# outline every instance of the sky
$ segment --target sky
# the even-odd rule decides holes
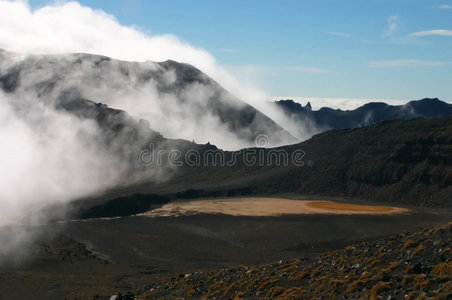
[[[452,20],[452,0],[418,0],[292,0],[271,1],[263,0],[199,0],[193,1],[177,0],[158,1],[150,0],[80,0],[79,4],[103,11],[115,17],[121,25],[132,26],[150,35],[171,34],[197,48],[201,48],[212,54],[216,61],[241,81],[254,84],[271,96],[298,99],[349,98],[411,100],[427,97],[437,97],[448,102],[452,101]],[[34,10],[56,1],[30,0],[29,4]]]

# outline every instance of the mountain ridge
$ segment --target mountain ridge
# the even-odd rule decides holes
[[[314,133],[332,129],[341,129],[361,127],[388,120],[399,119],[406,120],[419,117],[432,118],[440,118],[452,115],[452,104],[442,101],[437,98],[425,98],[423,99],[410,101],[403,105],[392,105],[382,102],[370,102],[352,110],[333,109],[328,107],[323,107],[318,110],[312,110],[309,101],[306,106],[302,106],[301,104],[290,99],[276,101],[274,102],[287,116],[301,127],[307,127]]]
[[[258,110],[228,92],[215,81],[192,65],[169,60],[161,62],[134,62],[117,60],[106,56],[87,54],[31,55],[20,55],[3,50],[0,54],[0,88],[6,93],[33,93],[44,102],[57,102],[60,94],[68,90],[77,90],[80,95],[95,102],[104,103],[111,107],[124,110],[138,119],[147,119],[153,129],[170,138],[182,138],[188,140],[196,138],[207,141],[211,139],[220,146],[226,148],[249,145],[253,145],[256,137],[261,134],[268,135],[270,144],[277,145],[296,142],[297,140],[278,124]]]

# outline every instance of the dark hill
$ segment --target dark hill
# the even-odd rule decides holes
[[[149,121],[152,128],[166,135],[172,134],[172,138],[184,138],[190,141],[193,137],[178,128],[192,128],[194,133],[201,134],[207,129],[217,128],[224,131],[216,135],[229,133],[229,140],[241,145],[254,145],[255,138],[260,134],[268,135],[271,146],[297,142],[295,138],[265,115],[228,92],[216,82],[194,66],[169,60],[162,62],[132,62],[116,60],[105,56],[86,54],[38,55],[21,56],[5,51],[0,51],[0,90],[13,95],[28,95],[35,96],[45,103],[51,105],[59,102],[61,97],[69,90],[78,94],[82,97],[98,103],[104,103],[111,107],[125,110],[136,118],[143,118]],[[223,142],[222,138],[204,133],[203,139],[213,139],[217,138],[217,142]],[[223,148],[232,148],[224,141]]]
[[[163,184],[145,184],[134,186],[116,193],[123,194],[145,193],[176,194],[184,191],[198,196],[224,196],[292,193],[306,195],[328,195],[371,200],[396,204],[405,204],[432,207],[452,207],[452,117],[429,120],[420,118],[406,121],[388,121],[363,128],[339,130],[325,132],[299,144],[272,149],[255,148],[242,150],[237,152],[223,152],[218,149],[214,152],[223,155],[226,162],[233,161],[231,166],[214,165],[210,162],[193,167],[186,165],[179,167],[173,178]],[[247,163],[247,157],[264,158],[252,164]],[[279,161],[275,157],[275,153],[282,155]],[[294,155],[300,156],[294,164]],[[286,166],[282,158],[288,158]],[[200,150],[201,158],[205,150]]]
[[[343,110],[324,107],[316,111],[311,110],[310,102],[306,107],[291,100],[281,100],[275,102],[278,107],[282,109],[287,116],[299,124],[300,127],[308,127],[313,133],[331,129],[341,129],[361,127],[388,120],[393,120],[397,119],[406,120],[419,117],[430,118],[439,118],[452,115],[452,104],[447,103],[435,98],[426,98],[421,100],[411,101],[404,105],[395,106],[380,102],[372,102],[364,105],[353,110]]]

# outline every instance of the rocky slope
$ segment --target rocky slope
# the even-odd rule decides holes
[[[147,286],[136,293],[135,299],[305,299],[449,299],[452,295],[452,222],[441,227],[413,233],[405,233],[370,242],[364,242],[349,246],[343,249],[331,251],[314,258],[303,258],[250,267],[246,266],[239,266],[208,272],[199,272],[184,274],[165,283]],[[128,298],[134,298],[129,293]]]
[[[452,207],[452,117],[439,119],[416,119],[404,121],[389,121],[362,128],[341,130],[324,132],[302,143],[273,149],[255,148],[232,152],[224,152],[218,149],[208,148],[199,151],[200,157],[205,157],[205,150],[223,157],[225,162],[234,162],[229,165],[213,165],[211,159],[196,166],[184,165],[178,168],[173,177],[163,184],[146,183],[121,191],[125,194],[167,194],[177,198],[188,198],[222,196],[286,194],[336,196],[389,203],[429,207]],[[254,163],[249,163],[250,157],[255,159]]]
[[[204,73],[190,65],[168,60],[164,62],[133,62],[121,61],[103,56],[86,54],[36,55],[25,56],[0,50],[0,90],[17,97],[34,96],[46,104],[57,105],[68,91],[83,98],[115,108],[127,111],[135,118],[149,120],[151,128],[170,138],[198,139],[205,142],[210,141],[226,149],[237,148],[254,144],[254,140],[260,133],[269,136],[270,145],[278,145],[297,142],[290,134],[262,113],[231,94]],[[70,110],[71,106],[65,106]]]

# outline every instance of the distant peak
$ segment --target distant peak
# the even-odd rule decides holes
[[[428,102],[443,102],[437,98],[425,98],[417,101]]]
[[[275,103],[281,106],[286,107],[292,109],[302,109],[303,107],[300,103],[296,102],[291,99],[282,99],[278,101],[275,101]]]
[[[172,64],[181,64],[179,62],[171,59],[168,59],[164,61],[161,63]]]
[[[384,102],[371,102],[367,103],[358,108],[358,109],[361,108],[370,108],[381,107],[385,107],[389,105],[390,104],[388,104]]]
[[[415,100],[409,101],[406,105],[406,106],[410,106],[427,105],[447,105],[449,104],[437,98],[424,98],[420,100]]]
[[[308,110],[312,110],[312,106],[311,106],[310,102],[307,102],[306,106],[303,107]]]

